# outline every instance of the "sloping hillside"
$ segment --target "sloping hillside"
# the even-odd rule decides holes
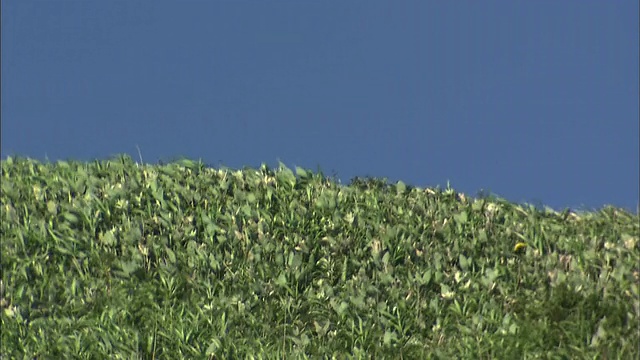
[[[59,358],[72,355],[78,358],[260,358],[404,358],[409,359],[636,358],[638,354],[640,227],[638,216],[612,207],[586,214],[535,210],[496,198],[472,199],[449,189],[422,189],[378,179],[355,179],[348,187],[306,170],[272,169],[218,170],[187,160],[161,166],[141,165],[124,156],[107,161],[42,163],[17,157],[2,160],[0,236],[2,240],[0,297],[2,333],[0,355],[4,358]]]

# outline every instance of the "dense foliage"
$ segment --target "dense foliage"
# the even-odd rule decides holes
[[[356,179],[347,187],[320,174],[297,168],[295,173],[282,165],[277,169],[216,170],[188,159],[161,166],[141,165],[123,155],[110,161],[42,163],[13,157],[2,161],[1,188],[1,279],[0,288],[1,330],[0,358],[110,358],[114,359],[251,358],[349,358],[464,359],[581,358],[631,359],[639,357],[639,216],[611,207],[587,213],[558,212],[514,204],[495,197],[469,198],[450,189],[422,189],[378,179]]]

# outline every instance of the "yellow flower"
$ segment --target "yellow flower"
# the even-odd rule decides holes
[[[514,247],[513,251],[515,252],[519,252],[521,250],[525,249],[527,246],[527,244],[522,242],[518,242]]]

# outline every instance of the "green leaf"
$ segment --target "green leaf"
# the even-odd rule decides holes
[[[286,286],[288,281],[285,273],[280,273],[280,274],[275,281],[276,284],[280,286]]]
[[[441,289],[441,296],[446,299],[448,299],[452,298],[455,294],[451,289],[450,287],[445,284],[442,284],[440,285]]]
[[[98,237],[101,243],[109,247],[114,246],[117,242],[117,240],[114,235],[113,230],[112,232],[111,230],[104,233],[100,233]]]
[[[461,225],[465,225],[468,220],[468,215],[466,211],[464,211],[458,214],[454,214],[454,220]]]
[[[139,266],[138,262],[132,261],[128,261],[122,260],[118,262],[119,267],[121,271],[120,273],[124,275],[125,277],[129,277],[134,271],[138,270]]]
[[[428,285],[431,281],[432,275],[432,271],[429,269],[425,271],[420,279],[421,285]]]
[[[284,166],[282,163],[280,169],[277,173],[276,177],[278,181],[279,184],[285,186],[286,189],[291,189],[295,186],[296,182],[296,178],[292,171]]]
[[[78,223],[78,218],[75,214],[67,212],[66,211],[63,215],[63,216],[65,219],[67,221],[72,224],[74,224]]]
[[[56,203],[52,201],[48,201],[47,204],[47,209],[50,214],[55,215],[56,215],[58,211],[58,207]]]
[[[166,252],[170,263],[173,264],[176,262],[176,256],[174,252],[168,247],[165,247],[165,252]]]
[[[383,337],[383,342],[386,346],[390,346],[392,342],[398,339],[398,337],[396,333],[391,331],[386,331]]]
[[[465,271],[467,270],[469,263],[468,259],[462,254],[460,254],[459,257],[459,263],[462,270]]]
[[[210,357],[216,354],[221,347],[221,341],[216,338],[214,339],[212,339],[209,345],[206,350],[206,356]]]
[[[308,173],[304,169],[300,167],[296,167],[296,174],[301,177],[304,178],[308,177]]]

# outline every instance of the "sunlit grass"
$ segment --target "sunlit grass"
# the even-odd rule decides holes
[[[2,242],[0,297],[2,334],[0,353],[1,358],[108,358],[119,359],[246,358],[293,358],[520,359],[524,358],[627,359],[639,357],[639,216],[611,207],[588,213],[557,212],[514,204],[494,197],[472,199],[451,189],[422,189],[378,179],[355,179],[346,187],[320,174],[281,166],[277,169],[217,170],[186,160],[162,166],[138,165],[126,156],[108,161],[42,163],[15,157],[2,161],[0,234]]]

